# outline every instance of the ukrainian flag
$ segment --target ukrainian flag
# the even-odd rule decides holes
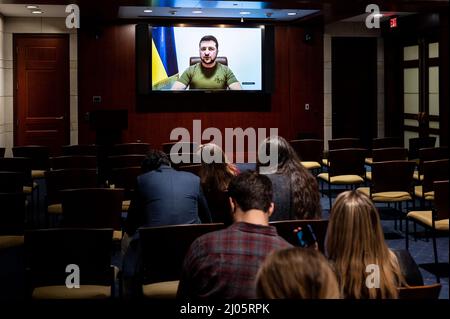
[[[170,89],[172,85],[178,78],[178,70],[174,31],[174,27],[152,27],[152,89],[157,90]]]

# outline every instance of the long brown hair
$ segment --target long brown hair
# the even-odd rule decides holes
[[[397,259],[393,253],[386,245],[378,213],[370,198],[358,191],[347,191],[340,194],[332,207],[325,246],[329,258],[333,263],[344,298],[359,299],[394,298],[398,297],[397,287],[404,282]],[[379,288],[368,288],[366,284],[367,273],[366,268],[370,264],[379,266]]]
[[[260,146],[260,151],[267,150],[272,146],[277,147],[278,153],[278,164],[276,168],[276,173],[290,177],[292,203],[294,216],[298,219],[314,219],[321,218],[322,209],[321,209],[319,187],[316,179],[302,164],[295,151],[289,143],[283,138],[279,136],[272,136],[265,139]],[[263,166],[258,157],[257,168]]]
[[[227,190],[229,183],[234,176],[237,175],[238,171],[235,165],[229,162],[227,157],[221,148],[217,145],[212,143],[201,145],[198,152],[208,153],[212,156],[220,156],[220,162],[207,163],[203,160],[199,173],[200,178],[203,190],[207,192],[221,191],[222,192]]]
[[[290,248],[276,251],[267,257],[261,266],[257,274],[256,281],[256,289],[258,297],[270,299],[280,299],[284,298],[295,299],[336,299],[340,298],[339,288],[335,274],[332,270],[327,260],[320,252],[313,249],[297,248]]]

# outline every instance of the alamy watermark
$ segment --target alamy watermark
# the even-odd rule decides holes
[[[370,289],[371,288],[380,288],[380,270],[378,265],[374,264],[370,264],[366,266],[365,272],[368,273],[365,282],[366,287]]]
[[[78,5],[74,4],[70,4],[66,6],[65,11],[67,13],[69,13],[65,21],[66,27],[69,29],[76,28],[80,28],[80,10]]]
[[[78,265],[74,264],[69,264],[68,266],[67,264],[65,271],[70,274],[66,277],[65,284],[68,289],[76,288],[80,288],[80,269]]]
[[[380,28],[380,19],[382,16],[378,5],[374,4],[370,4],[366,6],[366,12],[370,14],[367,16],[365,21],[366,27],[370,29],[375,28]]]
[[[246,128],[245,130],[241,128],[225,128],[225,138],[223,144],[223,137],[222,133],[218,128],[210,127],[202,130],[201,124],[201,120],[193,120],[192,131],[192,138],[188,129],[182,127],[178,127],[172,130],[170,136],[170,141],[179,141],[170,149],[170,158],[172,162],[176,164],[209,163],[222,163],[222,155],[214,151],[212,155],[209,150],[203,149],[198,150],[197,155],[193,159],[191,156],[190,142],[200,146],[203,140],[217,145],[227,154],[231,155],[230,161],[238,163],[243,163],[247,154],[247,161],[253,163],[257,160],[261,164],[260,172],[264,174],[270,174],[276,172],[278,164],[278,147],[272,143],[267,147],[259,147],[266,138],[272,136],[278,136],[278,128],[270,128],[268,133],[266,128]],[[247,147],[244,146],[247,139]]]

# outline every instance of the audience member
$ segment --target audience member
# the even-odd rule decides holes
[[[185,298],[256,298],[255,277],[260,265],[268,254],[276,250],[291,247],[285,240],[278,236],[275,227],[268,225],[269,217],[273,210],[272,195],[272,186],[269,178],[254,172],[245,172],[233,178],[229,185],[228,190],[234,223],[226,229],[201,236],[193,242],[185,258],[183,269],[178,291],[178,297]]]
[[[198,152],[202,154],[202,165],[199,174],[202,188],[204,192],[211,214],[212,222],[221,222],[227,224],[232,224],[231,209],[228,198],[227,192],[228,186],[232,178],[238,174],[239,172],[235,165],[229,162],[227,157],[221,148],[217,145],[212,143],[201,145]]]
[[[339,299],[340,295],[339,288],[336,277],[327,260],[318,250],[303,248],[291,248],[277,251],[268,256],[258,271],[256,283],[257,296],[261,298],[270,299]]]
[[[274,199],[274,211],[270,221],[296,219],[320,219],[322,211],[320,201],[320,194],[317,180],[301,163],[295,151],[291,146],[284,138],[277,136],[273,136],[265,139],[261,144],[259,150],[259,154],[266,151],[265,155],[269,153],[268,149],[276,147],[278,154],[278,158],[277,167],[273,167],[274,173],[266,175],[271,179],[273,185]],[[258,169],[264,166],[258,157],[257,165]]]
[[[397,287],[404,284],[404,279],[396,256],[386,245],[378,213],[371,200],[365,195],[358,191],[347,191],[340,194],[332,207],[325,246],[329,259],[334,267],[343,297],[349,299],[375,299],[398,298]]]

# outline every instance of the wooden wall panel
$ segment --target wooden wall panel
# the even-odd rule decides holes
[[[102,28],[96,36],[92,30],[80,29],[79,38],[79,143],[95,143],[95,134],[89,129],[85,114],[93,110],[124,108],[129,109],[128,129],[123,132],[122,138],[123,142],[141,141],[150,143],[157,148],[161,143],[169,141],[171,129],[178,127],[184,127],[192,131],[192,120],[197,119],[202,120],[202,129],[209,127],[218,127],[224,135],[224,128],[278,128],[279,134],[289,139],[296,137],[299,132],[313,130],[321,137],[323,133],[323,62],[322,33],[318,32],[317,43],[313,45],[302,43],[301,28],[280,26],[275,28],[275,89],[270,99],[270,107],[269,111],[251,112],[240,111],[234,112],[140,112],[136,111],[135,62],[135,50],[134,25],[115,25]],[[315,108],[314,116],[309,116],[297,108],[304,101],[311,101]],[[93,95],[102,95],[102,102],[96,105],[92,102]]]

